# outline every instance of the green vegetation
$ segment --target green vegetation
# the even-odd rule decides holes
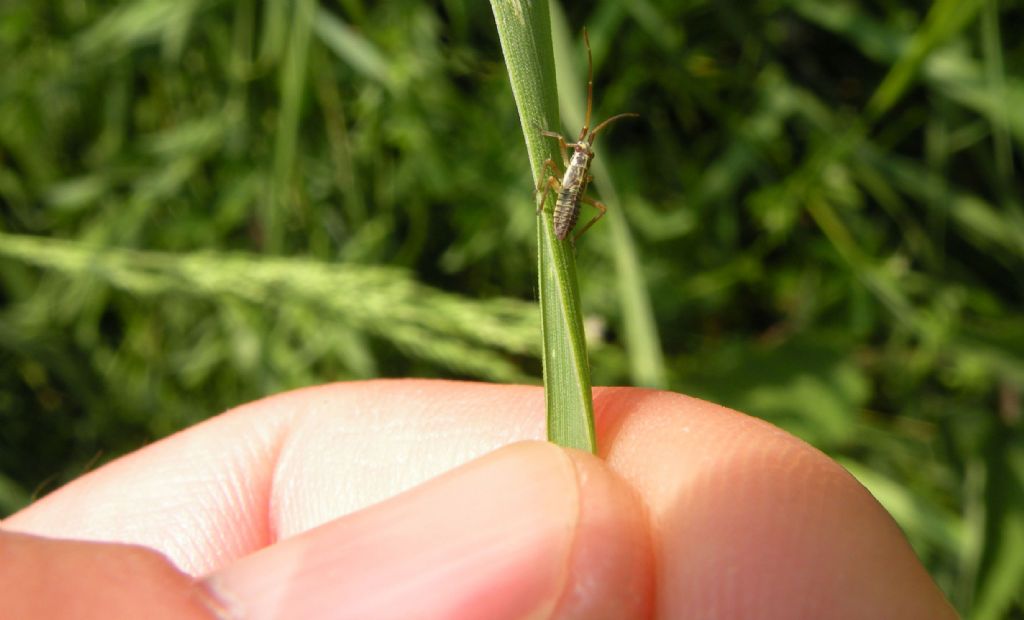
[[[532,174],[491,11],[487,3],[338,0],[44,0],[0,4],[0,379],[0,514],[128,449],[241,402],[299,385],[380,376],[429,376],[539,382],[541,365]],[[1024,19],[1022,7],[993,0],[879,1],[754,0],[746,3],[598,0],[552,19],[563,131],[577,132],[584,88],[581,25],[590,31],[595,63],[595,118],[630,110],[643,116],[602,135],[595,164],[596,188],[612,211],[580,241],[576,259],[594,384],[659,385],[736,407],[795,432],[848,466],[895,516],[932,574],[964,614],[977,619],[1024,615],[1024,208],[1019,170],[1024,134],[1024,44],[1010,27]]]

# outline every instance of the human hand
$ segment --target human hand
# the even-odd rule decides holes
[[[956,617],[889,516],[853,478],[820,452],[762,421],[678,394],[626,388],[596,388],[595,407],[601,459],[534,440],[544,437],[543,393],[539,388],[403,379],[330,385],[291,392],[240,407],[108,464],[49,495],[0,524],[0,600],[10,617],[285,618],[937,618]]]

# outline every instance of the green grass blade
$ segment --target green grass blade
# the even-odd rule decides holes
[[[556,240],[553,225],[553,199],[550,195],[538,225],[538,262],[543,341],[543,362],[548,434],[549,440],[560,445],[596,452],[589,363],[584,338],[574,255],[570,243]],[[535,183],[541,178],[544,161],[549,158],[559,161],[555,141],[540,136],[539,130],[559,128],[558,106],[548,3],[544,1],[492,0],[491,4],[520,118]]]
[[[999,101],[1006,101],[1006,83],[1002,41],[1000,32],[998,0],[987,0],[984,5],[981,22],[981,33],[986,82],[989,90],[993,93],[993,98]],[[1010,110],[1006,105],[994,107],[989,114],[989,121],[992,126],[992,132],[996,169],[1000,191],[1005,193],[1010,186],[1013,171],[1012,150],[1008,118]]]
[[[186,32],[198,12],[204,8],[202,2],[195,0],[178,1],[158,0],[147,0],[141,2],[127,3],[113,10],[78,37],[76,41],[77,53],[89,58],[110,60],[128,52],[134,47],[155,42],[163,42],[165,58],[176,62],[182,50],[180,34]]]
[[[319,39],[340,59],[367,78],[387,88],[392,91],[396,91],[397,83],[391,67],[391,63],[375,45],[360,33],[321,6],[317,11],[314,28]]]
[[[281,106],[278,118],[270,200],[264,206],[264,222],[265,248],[272,253],[280,253],[284,245],[284,215],[292,206],[289,199],[293,182],[294,167],[297,154],[303,93],[305,88],[311,34],[317,5],[315,0],[299,0],[294,7],[292,30],[284,62],[281,67]]]
[[[938,0],[931,8],[924,24],[912,37],[906,50],[890,70],[875,92],[868,104],[868,113],[873,118],[878,118],[889,110],[900,100],[910,87],[921,66],[931,52],[954,37],[972,21],[982,5],[980,0]]]
[[[1012,609],[1016,601],[1020,600],[1021,585],[1024,580],[1024,497],[1024,448],[1021,441],[1024,436],[1018,428],[1004,427],[988,442],[987,448],[992,451],[987,460],[985,509],[989,512],[985,517],[985,544],[975,599],[969,617],[982,620],[995,620],[1014,616]]]

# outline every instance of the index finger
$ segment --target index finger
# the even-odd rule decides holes
[[[142,545],[162,551],[183,571],[199,576],[280,540],[392,496],[499,447],[523,439],[543,439],[543,394],[536,388],[439,381],[383,380],[319,386],[293,391],[246,404],[120,458],[69,483],[2,522],[6,529],[41,535]]]

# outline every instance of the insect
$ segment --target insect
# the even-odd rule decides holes
[[[592,54],[586,28],[583,35],[588,58],[587,104],[584,124],[575,143],[568,143],[562,135],[548,130],[541,130],[541,135],[558,140],[565,171],[563,176],[557,164],[550,158],[544,161],[543,169],[546,174],[549,170],[553,174],[541,179],[537,187],[538,199],[538,213],[542,212],[549,191],[557,191],[557,197],[553,216],[555,236],[559,240],[565,240],[574,229],[578,220],[582,201],[598,209],[598,213],[570,239],[573,244],[608,211],[604,204],[586,195],[587,187],[594,177],[588,172],[594,155],[593,145],[597,135],[611,123],[623,118],[640,116],[634,113],[621,113],[607,119],[591,130],[590,125],[593,97],[593,71]],[[569,147],[573,150],[571,159],[568,154]]]

